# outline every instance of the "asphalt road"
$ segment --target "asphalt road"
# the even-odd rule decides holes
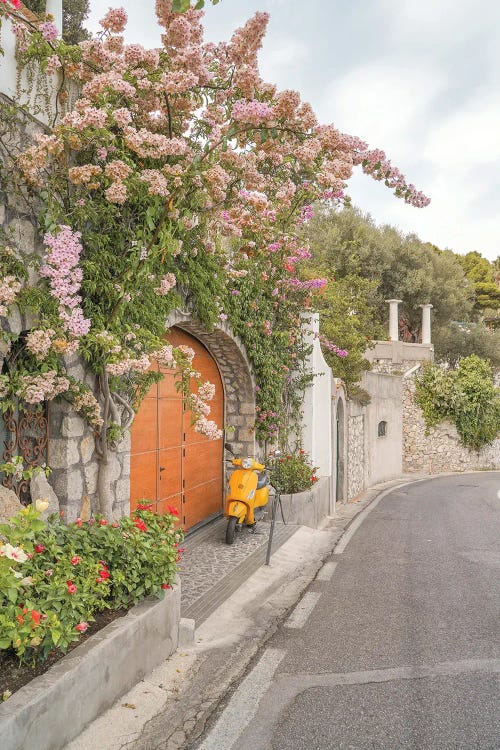
[[[393,490],[371,509],[340,553],[334,554],[289,617],[224,704],[196,747],[200,750],[393,750],[407,748],[418,750],[500,750],[500,498],[500,472],[443,477]]]

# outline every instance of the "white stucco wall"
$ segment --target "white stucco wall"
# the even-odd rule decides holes
[[[307,368],[314,376],[312,382],[306,388],[303,408],[302,439],[304,449],[309,455],[312,463],[318,467],[318,474],[322,476],[332,476],[332,410],[333,376],[330,368],[324,359],[318,337],[319,329],[319,317],[317,313],[304,315],[303,324],[307,331],[307,343],[311,345],[312,350],[307,363]]]
[[[56,111],[56,97],[60,82],[60,73],[49,76],[38,69],[34,69],[29,77],[25,69],[22,73],[18,84],[18,63],[16,59],[16,38],[12,31],[12,22],[10,18],[3,18],[0,30],[0,47],[3,48],[4,54],[0,56],[0,93],[15,101],[18,106],[22,107],[32,114],[43,124],[48,124],[53,121]],[[46,4],[46,12],[51,14],[58,29],[62,30],[62,0],[48,0]],[[49,101],[45,101],[45,92],[49,92]]]
[[[366,372],[363,377],[362,386],[367,390],[371,397],[371,402],[367,405],[365,415],[365,468],[366,486],[370,486],[379,482],[398,477],[402,474],[402,443],[403,439],[402,426],[402,380],[400,376],[371,372]],[[386,436],[378,437],[378,424],[383,421],[387,423],[387,429]]]

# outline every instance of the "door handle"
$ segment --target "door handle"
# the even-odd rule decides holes
[[[166,468],[167,467],[160,467],[159,472],[160,470],[160,473],[164,471]]]

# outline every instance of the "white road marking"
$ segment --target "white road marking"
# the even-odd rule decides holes
[[[269,688],[275,672],[286,652],[282,650],[269,648],[264,653],[255,667],[242,682],[232,697],[213,728],[197,750],[231,750],[246,727],[257,712],[259,701]]]
[[[306,592],[291,614],[285,622],[284,627],[299,629],[305,625],[309,617],[321,596],[321,592]]]
[[[338,563],[329,561],[329,562],[325,563],[319,571],[316,577],[316,580],[321,581],[329,581],[332,577],[335,569]]]

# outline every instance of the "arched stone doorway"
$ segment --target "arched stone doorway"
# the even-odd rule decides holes
[[[187,530],[222,512],[224,480],[223,442],[230,441],[235,452],[253,455],[255,448],[254,430],[255,410],[254,383],[249,364],[242,346],[227,327],[219,327],[208,333],[186,313],[176,312],[169,321],[170,329],[168,338],[174,345],[185,344],[196,350],[193,365],[203,378],[216,384],[216,394],[209,417],[225,428],[224,438],[218,441],[211,441],[195,432],[190,423],[190,413],[184,410],[181,398],[175,389],[173,373],[166,370],[163,380],[154,385],[142,403],[131,429],[130,506],[132,511],[141,499],[148,498],[154,502],[157,512],[166,512],[168,504],[182,509],[181,522]]]

